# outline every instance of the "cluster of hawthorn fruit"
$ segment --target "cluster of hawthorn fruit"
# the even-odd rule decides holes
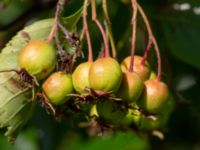
[[[55,68],[57,61],[56,50],[49,43],[44,40],[32,40],[23,48],[19,56],[19,63],[20,67],[25,69],[28,73],[36,77],[36,79],[40,81],[46,79],[42,84],[42,90],[52,105],[62,105],[75,93],[85,96],[90,93],[89,89],[94,90],[97,96],[96,105],[92,107],[91,115],[95,115],[101,118],[106,122],[116,125],[129,125],[133,123],[143,129],[151,129],[158,128],[165,124],[171,112],[171,108],[173,107],[173,101],[170,95],[167,85],[161,81],[157,80],[155,72],[151,72],[150,66],[146,60],[144,64],[141,63],[142,57],[138,56],[134,56],[134,73],[128,70],[131,59],[130,55],[124,59],[120,65],[115,59],[108,57],[99,58],[93,62],[85,62],[81,63],[77,66],[72,74],[68,74],[62,71],[52,72]]]
[[[160,80],[160,74],[158,77],[156,74],[151,68],[147,60],[140,56],[132,54],[133,55],[126,57],[120,64],[116,59],[111,57],[109,53],[108,44],[106,44],[106,37],[102,27],[95,17],[93,19],[99,27],[103,35],[105,47],[104,54],[101,58],[97,58],[94,62],[91,58],[87,62],[83,62],[76,66],[72,73],[67,73],[64,71],[55,69],[58,63],[57,51],[51,42],[42,39],[32,40],[29,41],[20,52],[19,57],[19,66],[27,72],[32,77],[41,84],[42,93],[43,93],[52,107],[55,107],[63,105],[70,99],[80,99],[89,102],[91,107],[90,116],[95,116],[107,124],[117,126],[129,126],[133,125],[139,129],[146,130],[152,130],[162,128],[167,122],[174,106],[174,102],[171,94],[166,84]],[[85,35],[88,36],[87,27],[86,25]]]

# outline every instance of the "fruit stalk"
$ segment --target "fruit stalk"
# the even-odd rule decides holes
[[[50,32],[47,38],[47,42],[50,43],[55,34],[56,31],[57,33],[59,19],[60,17],[60,15],[64,7],[65,1],[66,0],[59,0],[56,7],[56,10],[54,22]]]
[[[160,81],[161,79],[161,74],[162,70],[161,63],[161,57],[158,45],[156,40],[153,34],[152,30],[150,26],[150,24],[145,13],[144,12],[142,8],[138,3],[137,6],[138,10],[142,17],[146,26],[149,36],[149,42],[150,40],[149,48],[151,45],[151,40],[154,45],[157,57],[158,69],[158,73],[157,80]]]
[[[88,62],[92,62],[93,60],[92,46],[91,41],[90,35],[88,30],[87,17],[87,12],[88,0],[86,0],[84,1],[83,12],[83,17],[82,15],[83,19],[83,30],[82,28],[83,32],[82,30],[83,36],[86,35],[87,42],[88,48]]]
[[[110,55],[108,43],[106,35],[104,30],[101,24],[97,18],[96,9],[96,4],[95,0],[91,0],[92,12],[92,19],[96,24],[101,32],[103,39],[105,48],[104,55],[106,57],[110,57]]]
[[[107,30],[110,41],[111,46],[112,50],[112,57],[116,59],[117,57],[117,52],[114,39],[111,26],[111,23],[107,9],[107,0],[102,0],[102,6],[103,12],[105,16],[105,20],[106,30]]]
[[[147,60],[148,55],[151,47],[152,45],[152,39],[149,39],[145,52],[141,61],[141,64],[144,65],[146,60]]]
[[[134,69],[133,65],[134,67],[134,58],[135,52],[136,38],[136,33],[137,19],[137,4],[136,0],[132,0],[133,13],[132,22],[132,42],[131,53],[131,57],[129,69],[129,72],[133,72],[134,71],[133,67]]]

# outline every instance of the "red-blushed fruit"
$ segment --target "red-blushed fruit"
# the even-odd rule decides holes
[[[151,80],[146,80],[144,84],[144,87],[143,92],[141,98],[138,102],[138,104],[141,108],[147,112],[152,113],[157,113],[161,111],[162,111],[162,109],[166,104],[168,100],[169,96],[169,93],[168,86],[164,83],[160,81],[153,79]]]
[[[139,128],[142,130],[149,130],[160,129],[166,126],[170,118],[170,116],[173,111],[175,106],[175,102],[171,93],[170,94],[170,95],[168,99],[166,104],[165,105],[159,113],[155,115],[155,120],[150,117],[147,117],[143,115],[141,117],[140,124]]]
[[[116,60],[112,58],[108,57],[104,57],[106,58],[100,58],[95,61],[91,66],[89,73],[89,78],[90,88],[93,88],[91,89],[107,92],[115,92],[118,90],[121,83],[122,77],[122,72],[120,66]]]
[[[47,42],[43,40],[33,40],[28,43],[25,46],[21,51],[19,55],[19,66],[24,69],[29,73],[32,75],[33,75],[39,80],[46,78],[53,70],[56,64],[56,52],[54,48]]]
[[[128,71],[123,73],[123,77],[121,85],[117,93],[117,97],[121,98],[123,101],[130,102],[134,102],[139,98],[141,94],[143,89],[144,83],[140,76],[136,73],[134,72],[130,72]]]
[[[81,93],[79,94],[87,93],[87,90],[86,92],[85,88],[89,88],[90,87],[89,84],[89,71],[92,64],[92,62],[84,62],[86,63],[82,63],[79,65],[77,67],[73,73],[72,76],[73,85],[76,92]]]
[[[60,71],[61,72],[56,72],[50,75],[44,83],[43,82],[42,88],[45,94],[48,98],[51,103],[55,105],[60,105],[62,104],[70,98],[66,95],[68,94],[72,94],[73,90],[73,87],[71,75],[65,73]]]
[[[103,119],[103,121],[104,121],[108,123],[115,124],[113,125],[119,126],[125,123],[123,122],[125,117],[127,113],[127,111],[123,109],[121,109],[119,108],[121,107],[116,104],[108,100],[106,100],[103,102],[98,103],[96,107],[97,107],[97,110],[99,117]]]
[[[150,74],[150,67],[147,61],[146,60],[143,66],[141,63],[142,57],[138,56],[134,56],[134,70],[144,81],[148,79]],[[130,64],[131,57],[129,56],[127,57],[123,60],[121,64],[121,68],[123,72],[127,72],[129,68]]]

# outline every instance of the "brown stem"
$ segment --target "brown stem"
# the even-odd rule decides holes
[[[132,0],[133,13],[132,22],[132,40],[131,55],[131,59],[129,68],[129,72],[133,72],[134,70],[134,58],[135,52],[136,38],[136,33],[137,19],[137,4],[136,0]]]
[[[50,43],[53,38],[55,34],[56,31],[57,33],[59,19],[65,3],[65,0],[59,0],[56,7],[56,10],[54,22],[50,32],[47,38],[47,42],[49,42]]]
[[[101,32],[103,38],[105,49],[104,53],[105,51],[105,57],[110,57],[110,55],[108,43],[106,35],[104,30],[100,22],[98,21],[96,11],[96,4],[95,0],[91,0],[92,12],[92,19],[96,24]]]
[[[85,30],[83,28],[80,36],[80,41],[82,41],[85,35]]]
[[[58,34],[58,32],[55,32],[55,39],[56,45],[59,51],[62,51],[63,50],[61,44]]]
[[[72,40],[72,36],[70,32],[60,23],[58,21],[58,25],[59,27],[65,35],[65,37],[71,44]]]
[[[151,28],[148,20],[147,17],[142,8],[138,3],[137,6],[138,10],[142,17],[146,26],[149,36],[149,40],[152,40],[152,42],[154,45],[157,57],[158,69],[158,73],[157,80],[160,81],[161,79],[162,68],[161,65],[161,57],[158,45],[156,40],[152,32],[152,29]]]
[[[92,47],[90,35],[88,30],[87,17],[87,12],[88,0],[86,0],[84,1],[83,14],[83,30],[82,28],[83,32],[82,30],[83,36],[86,35],[87,42],[88,48],[88,62],[92,62],[93,60],[93,56]]]
[[[105,17],[106,25],[106,30],[107,30],[110,41],[111,46],[112,50],[112,56],[113,58],[117,58],[117,52],[114,39],[112,31],[111,23],[107,9],[107,0],[102,0],[102,6]]]

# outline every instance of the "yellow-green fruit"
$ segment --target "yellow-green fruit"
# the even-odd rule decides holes
[[[100,117],[101,118],[106,122],[111,123],[115,125],[121,125],[125,122],[123,122],[125,117],[127,113],[127,111],[120,109],[118,105],[108,100],[97,104],[97,111]]]
[[[91,89],[107,92],[116,92],[118,89],[121,83],[122,77],[122,72],[120,66],[116,60],[109,57],[105,57],[107,58],[100,58],[95,61],[91,66],[89,73],[89,78],[90,88],[93,88]]]
[[[36,76],[37,79],[40,80],[44,79],[46,77],[51,73],[55,66],[56,62],[56,52],[54,48],[47,42],[43,40],[32,40],[22,49],[19,55],[19,63],[20,67],[24,69],[29,73],[32,75]]]
[[[139,128],[142,130],[150,130],[159,129],[165,126],[168,119],[166,118],[167,116],[163,114],[164,115],[157,115],[155,116],[155,120],[149,117],[147,117],[143,115],[141,117]]]
[[[71,75],[65,73],[60,71],[61,72],[56,72],[52,74],[48,78],[44,83],[42,86],[42,88],[44,92],[48,98],[51,103],[55,105],[60,105],[62,104],[70,98],[66,95],[69,94],[71,94],[73,91],[73,87]]]
[[[152,79],[154,80],[149,80],[145,81],[144,86],[143,92],[141,98],[138,102],[139,106],[147,112],[152,113],[157,113],[161,111],[166,104],[168,100],[169,96],[169,92],[168,88],[166,84],[160,81],[156,80]]]
[[[159,113],[155,116],[156,118],[156,120],[154,120],[151,118],[145,117],[147,116],[142,115],[140,125],[140,129],[145,130],[151,130],[158,129],[162,128],[166,126],[170,118],[170,116],[172,112],[173,111],[175,106],[175,102],[171,93],[170,94],[170,95],[168,99],[166,104],[165,105],[162,109],[160,113]]]
[[[139,126],[142,113],[138,110],[134,109],[128,109],[128,111],[124,120],[124,125],[129,125],[133,124],[137,126]]]
[[[150,80],[153,79],[157,79],[157,74],[153,71],[151,71],[150,74],[149,78]]]
[[[134,70],[144,81],[148,79],[150,74],[150,67],[147,61],[146,60],[144,64],[145,65],[141,64],[142,57],[138,56],[134,56]],[[130,64],[131,56],[126,57],[124,60],[123,60],[121,64],[121,68],[123,72],[127,72],[129,68]]]
[[[175,108],[175,101],[173,96],[170,92],[169,97],[166,104],[164,105],[162,110],[161,113],[164,114],[166,114],[169,118],[171,114]]]
[[[133,102],[137,100],[140,96],[142,92],[144,84],[142,79],[141,78],[137,73],[133,72],[125,72],[124,74],[123,72],[123,77],[122,82],[117,94],[117,97],[122,98],[123,101],[129,102]]]
[[[77,67],[72,75],[72,79],[75,91],[81,94],[86,93],[88,92],[84,89],[86,88],[89,88],[90,87],[89,84],[89,71],[92,64],[92,62],[84,62],[86,63],[82,63],[78,66]]]
[[[93,105],[90,111],[90,116],[97,116],[98,117],[99,116],[97,110],[96,105]]]

